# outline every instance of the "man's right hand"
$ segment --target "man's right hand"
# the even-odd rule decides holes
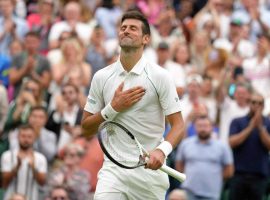
[[[120,112],[130,107],[136,103],[141,100],[141,99],[144,95],[146,90],[143,87],[139,86],[133,87],[127,90],[123,91],[124,83],[123,81],[118,87],[117,90],[116,90],[113,98],[111,104],[112,107],[115,111]]]

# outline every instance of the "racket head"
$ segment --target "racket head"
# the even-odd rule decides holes
[[[98,133],[98,140],[102,150],[107,157],[115,164],[123,168],[129,169],[133,169],[142,166],[146,165],[146,160],[144,154],[143,148],[132,133],[122,125],[118,123],[111,121],[106,121],[99,126]]]

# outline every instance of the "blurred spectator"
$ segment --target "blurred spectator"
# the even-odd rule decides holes
[[[156,25],[159,18],[162,13],[162,12],[166,6],[166,1],[164,0],[138,0],[137,3],[137,5],[141,12],[145,15],[148,20],[149,24],[154,25]]]
[[[182,106],[184,108],[182,112],[183,119],[184,119],[186,124],[187,124],[194,119],[194,111],[198,110],[197,108],[202,107],[200,106],[204,105],[207,107],[208,115],[210,118],[212,122],[214,122],[216,117],[216,109],[215,105],[212,105],[211,102],[205,100],[202,96],[201,86],[203,82],[203,80],[201,76],[197,74],[190,74],[187,78],[187,83],[186,92],[181,100]]]
[[[80,145],[71,143],[66,146],[65,147],[64,152],[63,165],[58,168],[54,169],[50,174],[50,176],[48,180],[48,186],[50,187],[54,187],[60,185],[64,185],[67,190],[68,194],[69,194],[70,200],[84,200],[88,199],[90,188],[89,180],[89,176],[88,172],[82,169],[79,165],[81,159],[84,154],[84,151]]]
[[[91,191],[92,193],[95,191],[97,183],[97,179],[98,173],[102,166],[103,162],[103,151],[102,151],[98,141],[97,137],[92,137],[88,143],[87,141],[87,147],[85,147],[86,150],[85,155],[82,159],[80,165],[81,167],[89,172],[90,176]]]
[[[54,15],[54,1],[52,0],[39,0],[38,7],[38,11],[39,12],[30,14],[27,18],[28,25],[30,29],[31,30],[39,33],[41,41],[40,45],[39,50],[41,53],[46,55],[49,49],[49,45],[48,38],[50,31],[51,28],[54,22],[57,20]]]
[[[79,3],[71,1],[72,2],[67,3],[64,8],[64,18],[65,20],[55,23],[52,27],[49,36],[49,47],[52,49],[56,48],[60,45],[58,41],[62,32],[67,31],[71,32],[75,35],[77,35],[80,40],[82,40],[83,43],[87,45],[89,41],[92,32],[91,28],[88,24],[80,22],[81,14],[81,7]]]
[[[1,158],[1,168],[3,179],[3,186],[6,190],[4,200],[8,200],[13,193],[17,192],[26,196],[30,200],[34,200],[39,199],[40,194],[39,189],[40,186],[44,185],[46,180],[47,166],[46,158],[41,154],[33,150],[33,144],[35,140],[35,133],[33,128],[29,125],[25,125],[20,127],[19,132],[19,140],[20,148],[13,151],[9,150],[4,153]]]
[[[251,95],[250,101],[250,112],[244,116],[233,120],[230,126],[230,132],[229,143],[233,150],[235,165],[235,172],[230,185],[230,199],[233,200],[246,199],[259,200],[263,199],[269,175],[269,161],[270,139],[270,119],[262,115],[264,104],[264,97],[255,93]]]
[[[182,96],[184,92],[185,82],[185,73],[181,66],[177,63],[171,60],[169,45],[165,42],[160,42],[158,46],[156,51],[157,53],[157,61],[158,65],[168,70],[168,71],[174,79],[175,84],[177,89],[177,94],[178,92],[179,97],[183,97]]]
[[[14,8],[14,1],[12,0],[1,0],[0,3],[0,10],[1,14],[0,19],[0,53],[3,54],[9,55],[9,46],[12,40],[13,40],[17,39],[22,41],[23,40],[25,35],[28,31],[28,27],[26,21],[23,19],[18,17],[13,14]]]
[[[92,70],[90,65],[84,61],[84,48],[80,42],[76,39],[75,38],[71,38],[66,40],[62,43],[61,48],[63,58],[61,62],[52,66],[52,74],[53,80],[56,84],[54,89],[53,87],[53,92],[59,92],[60,89],[62,85],[69,82],[69,80],[71,76],[78,75],[80,83],[80,90],[82,90],[84,94],[85,92],[86,94],[86,88],[88,88],[90,84],[91,78],[91,70]]]
[[[17,193],[13,194],[10,198],[10,199],[7,200],[26,200],[25,196]]]
[[[49,61],[52,66],[61,62],[63,58],[62,52],[61,49],[62,43],[66,40],[70,38],[77,38],[77,36],[74,36],[71,32],[67,31],[63,31],[60,35],[59,39],[58,40],[58,46],[56,48],[52,49],[49,50],[47,56],[47,57]]]
[[[119,6],[117,2],[118,1],[110,0],[102,0],[102,5],[96,9],[95,15],[96,21],[97,19],[97,24],[99,24],[103,29],[106,34],[106,39],[118,38],[117,37],[117,29],[116,29],[118,21],[119,21],[122,14],[122,11]]]
[[[13,60],[15,56],[19,55],[20,54],[24,51],[24,47],[22,42],[19,40],[13,40],[10,44],[9,48],[10,54],[11,59]]]
[[[56,100],[56,106],[54,111],[53,109],[49,117],[46,127],[57,134],[58,142],[58,151],[62,149],[65,145],[71,142],[73,138],[73,134],[75,126],[80,124],[82,115],[82,108],[80,108],[79,101],[79,91],[77,87],[71,84],[65,84],[62,89],[62,95],[60,98]]]
[[[224,142],[228,142],[229,131],[230,125],[233,119],[246,115],[249,111],[249,100],[251,93],[251,88],[246,84],[248,83],[237,83],[235,86],[235,90],[233,94],[233,100],[228,94],[227,88],[223,86],[225,84],[223,83],[222,82],[218,91],[218,95],[219,113],[220,113],[219,120],[219,125],[220,129],[219,132],[219,136]]]
[[[107,54],[105,44],[105,34],[104,30],[101,26],[97,25],[96,25],[91,36],[90,42],[86,53],[86,60],[92,67],[92,76],[100,69],[101,69],[107,65]]]
[[[244,71],[244,75],[250,82],[253,88],[262,95],[266,98],[270,98],[270,61],[268,55],[268,53],[270,49],[270,36],[262,35],[258,37],[257,44],[257,55],[248,59],[243,60],[243,64],[242,64]]]
[[[205,116],[200,116],[195,121],[196,130],[198,135],[193,137],[188,138],[183,140],[178,149],[176,157],[176,169],[181,172],[184,172],[187,176],[186,180],[182,185],[186,192],[189,200],[209,199],[213,199],[217,200],[220,196],[223,183],[223,178],[230,178],[233,174],[233,162],[232,153],[228,145],[218,140],[211,138],[212,128],[211,122],[209,118]]]
[[[61,186],[55,186],[55,188],[54,186],[50,192],[50,195],[48,199],[45,200],[70,200],[69,195],[68,197],[68,193],[65,187]]]
[[[9,71],[11,63],[11,61],[9,57],[3,54],[0,54],[0,84],[4,85],[7,89],[9,85]]]
[[[186,192],[184,190],[178,189],[174,189],[174,190],[170,192],[168,196],[168,200],[188,200],[187,197]]]
[[[3,131],[7,116],[8,110],[8,100],[7,91],[5,87],[0,83],[0,136],[2,135]]]
[[[52,163],[57,151],[57,139],[55,133],[54,133],[50,131],[45,128],[45,125],[47,121],[47,113],[44,107],[40,106],[37,106],[32,108],[29,116],[28,123],[31,127],[32,126],[35,131],[35,141],[33,145],[34,150],[41,153],[42,154],[46,157],[48,164]],[[15,128],[15,130],[10,132],[9,135],[9,140],[10,150],[14,150],[19,148],[18,135],[19,130]]]
[[[193,35],[191,41],[190,48],[191,62],[194,66],[197,72],[198,73],[203,74],[206,66],[206,58],[208,57],[209,53],[212,49],[213,48],[211,44],[206,31],[196,31]]]
[[[156,25],[151,27],[151,44],[153,48],[157,48],[159,43],[163,41],[164,41],[170,46],[171,46],[176,43],[181,43],[186,42],[186,39],[182,29],[182,25],[178,24],[175,14],[175,11],[170,7],[166,7],[161,13],[161,14]]]
[[[34,79],[27,79],[23,84],[19,92],[19,94],[17,98],[10,103],[9,108],[7,120],[5,126],[5,131],[10,131],[8,130],[14,129],[20,125],[27,122],[30,111],[32,107],[37,106],[42,106],[46,107],[46,103],[43,99],[42,90],[38,81]]]
[[[248,39],[254,43],[256,43],[257,37],[257,36],[262,34],[263,33],[268,31],[270,27],[269,19],[270,15],[270,11],[263,6],[259,6],[261,1],[257,0],[252,0],[254,1],[248,0],[241,0],[234,3],[234,11],[233,15],[237,15],[249,22],[250,30],[249,38]]]
[[[18,94],[23,81],[26,77],[30,77],[35,79],[39,81],[41,86],[43,89],[47,89],[49,85],[50,81],[50,65],[47,59],[38,53],[38,50],[40,42],[39,35],[35,32],[29,32],[26,34],[24,46],[25,44],[25,51],[18,55],[14,57],[11,69],[10,70],[10,83],[15,86],[14,97],[17,97]]]

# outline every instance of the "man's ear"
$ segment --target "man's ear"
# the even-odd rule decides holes
[[[150,39],[150,35],[147,34],[143,36],[143,41],[142,41],[145,47],[148,43],[149,43],[151,38]]]

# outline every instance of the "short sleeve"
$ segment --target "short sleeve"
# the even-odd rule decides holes
[[[223,151],[222,160],[222,164],[225,165],[233,164],[233,156],[232,151],[228,144],[226,143],[222,143],[223,145]]]
[[[86,104],[84,108],[84,110],[93,114],[94,114],[100,111],[104,106],[104,102],[102,94],[102,90],[103,86],[101,85],[103,85],[99,79],[99,76],[96,75],[99,73],[96,73],[93,78],[92,80],[90,89],[89,94],[87,98]]]
[[[47,161],[45,157],[46,156],[41,155],[43,154],[37,153],[35,154],[35,158],[38,158],[36,159],[35,160],[35,166],[36,170],[40,173],[47,173]]]
[[[7,151],[3,153],[1,159],[1,169],[2,167],[1,171],[4,172],[11,172],[13,168],[12,163],[12,155],[11,151]]]
[[[181,111],[181,107],[180,102],[173,79],[167,72],[160,78],[160,81],[158,86],[159,92],[158,90],[159,95],[159,99],[165,115],[168,115]]]

